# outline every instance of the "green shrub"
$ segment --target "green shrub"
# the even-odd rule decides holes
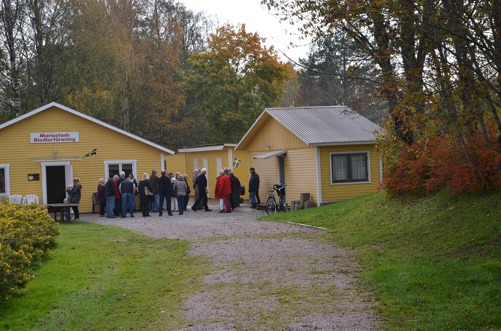
[[[57,223],[50,216],[45,209],[34,204],[30,205],[25,205],[2,203],[0,206],[0,301],[3,301],[19,289],[23,288],[32,277],[32,267],[46,255],[48,250],[56,246],[56,239],[59,234]]]

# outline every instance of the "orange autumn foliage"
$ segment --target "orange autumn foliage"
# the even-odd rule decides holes
[[[395,195],[418,192],[424,192],[429,193],[434,191],[443,190],[452,195],[457,195],[469,192],[501,191],[501,154],[495,140],[491,140],[491,148],[487,147],[479,132],[470,137],[465,146],[456,143],[447,137],[436,137],[420,144],[414,144],[401,152],[397,162],[386,169],[386,174],[383,184],[390,194]]]

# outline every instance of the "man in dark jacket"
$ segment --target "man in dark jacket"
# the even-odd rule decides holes
[[[125,218],[128,209],[130,213],[130,217],[134,217],[135,203],[135,187],[133,181],[129,178],[125,178],[121,183],[119,187],[122,198],[122,218]]]
[[[152,212],[158,212],[159,199],[160,197],[158,190],[158,181],[159,177],[157,175],[157,170],[153,169],[151,175],[149,179],[152,189],[153,187],[154,199],[152,203]]]
[[[258,202],[256,199],[257,193],[258,195],[259,189],[260,179],[258,174],[256,173],[254,168],[250,168],[250,173],[251,175],[249,181],[249,198],[251,202],[251,208],[256,208]]]
[[[110,218],[115,218],[114,212],[115,202],[115,197],[114,186],[113,177],[111,176],[105,185],[105,194],[107,206],[106,208],[107,212],[107,217]]]
[[[210,211],[212,210],[208,208],[208,198],[207,196],[208,192],[207,185],[206,170],[204,167],[201,171],[201,172],[196,181],[196,183],[198,190],[199,195],[197,199],[195,200],[194,205],[190,208],[194,211],[196,211],[198,206],[201,201],[202,205],[205,209],[205,211]]]
[[[167,175],[165,170],[161,170],[161,176],[158,180],[157,185],[158,183],[159,201],[158,209],[159,211],[159,216],[163,216],[163,208],[164,202],[166,199],[167,210],[169,216],[173,216],[171,208],[171,204],[172,190],[171,179]]]

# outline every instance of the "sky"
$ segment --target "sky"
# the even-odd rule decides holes
[[[257,32],[261,38],[266,38],[266,47],[273,45],[279,56],[284,61],[288,61],[287,57],[297,62],[299,58],[306,58],[309,47],[308,41],[300,40],[298,30],[284,22],[279,22],[279,18],[268,12],[266,8],[260,4],[260,0],[177,0],[182,3],[189,9],[197,12],[201,11],[218,20],[220,26],[226,23],[234,25],[245,23],[247,32]],[[291,42],[298,46],[290,47]],[[292,37],[289,32],[293,32]],[[281,53],[282,51],[286,56]]]

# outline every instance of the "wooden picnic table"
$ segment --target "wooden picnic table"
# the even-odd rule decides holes
[[[59,213],[61,222],[62,220],[63,222],[65,218],[64,215],[65,208],[76,207],[80,205],[76,203],[50,203],[45,205],[48,208],[52,208],[54,211],[53,217],[55,221],[58,221],[57,217],[58,211]],[[72,219],[67,219],[68,223]]]

